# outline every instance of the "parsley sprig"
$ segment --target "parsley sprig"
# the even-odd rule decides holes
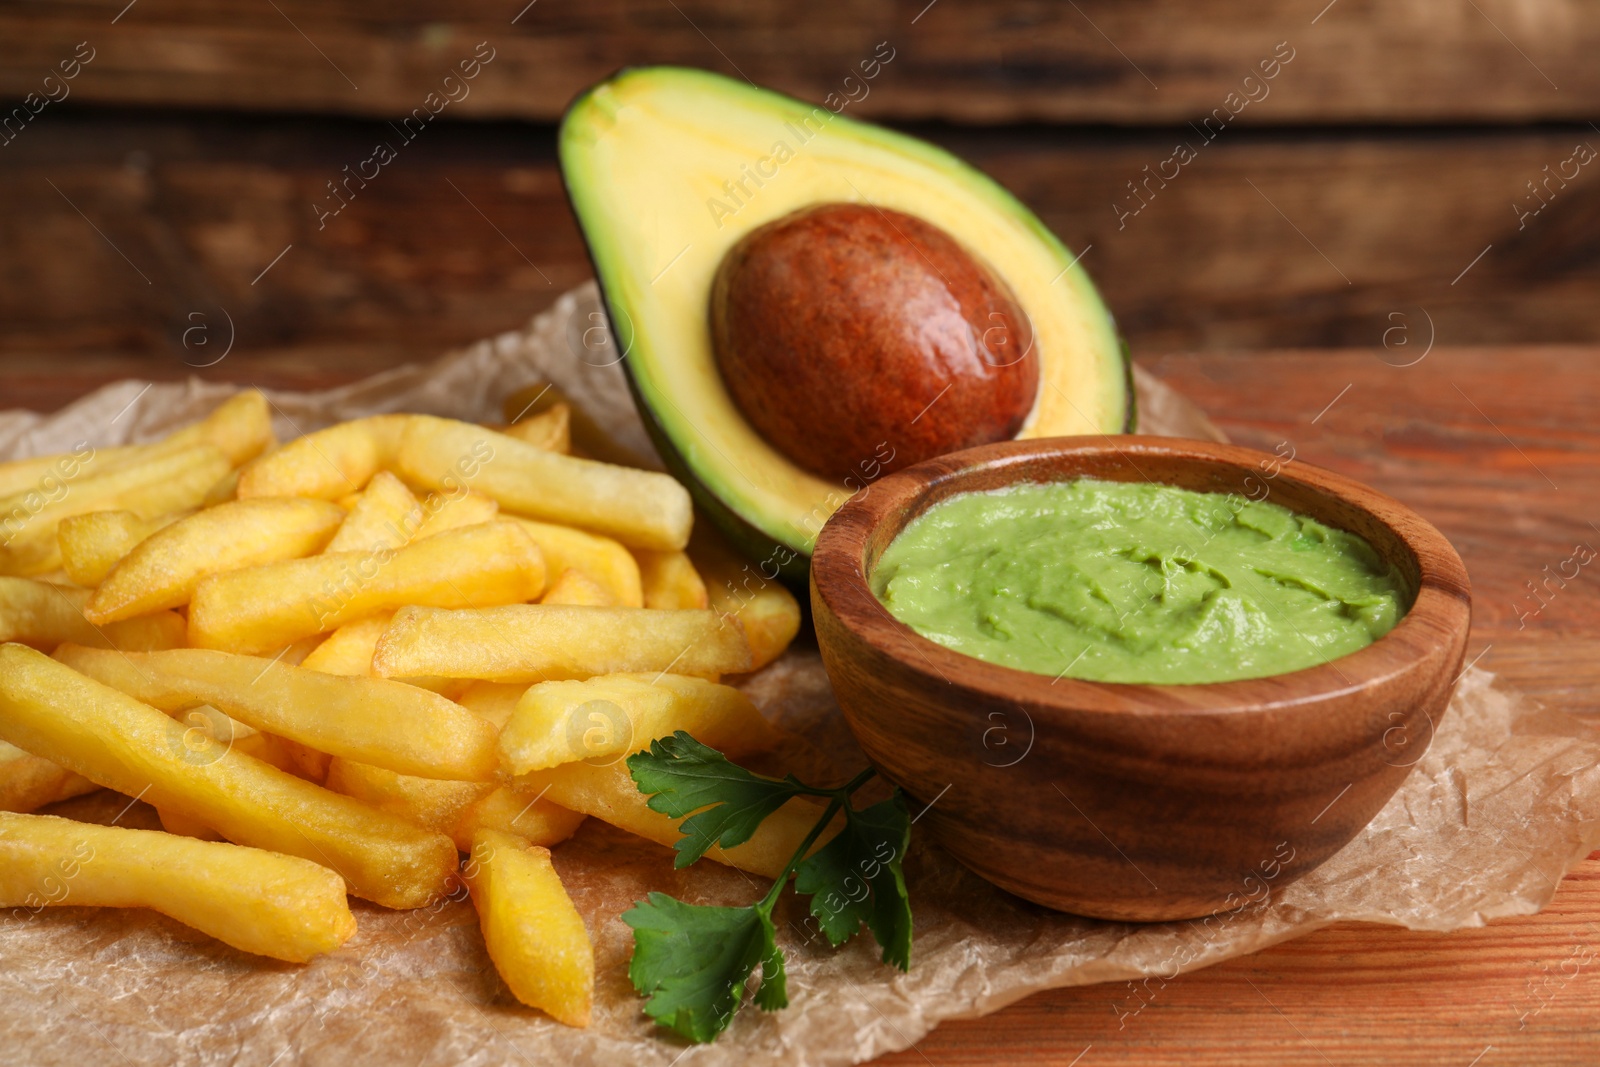
[[[728,850],[749,840],[766,818],[796,796],[826,798],[826,808],[766,895],[755,904],[742,907],[690,905],[656,891],[621,916],[634,930],[635,949],[628,973],[636,989],[648,998],[643,1009],[660,1023],[694,1042],[710,1042],[729,1025],[759,964],[762,973],[753,1000],[763,1011],[788,1006],[783,952],[776,945],[772,911],[792,874],[796,893],[810,897],[810,912],[820,931],[836,947],[866,926],[881,947],[883,961],[907,971],[911,962],[912,920],[902,864],[910,840],[910,821],[901,793],[863,809],[853,808],[849,798],[876,773],[869,768],[838,789],[811,787],[791,775],[778,779],[755,775],[681,730],[626,760],[633,779],[653,810],[682,820],[675,867],[683,868],[701,858],[714,845]],[[836,835],[810,855],[811,849],[842,811],[845,823]]]

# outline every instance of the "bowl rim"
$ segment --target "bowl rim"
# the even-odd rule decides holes
[[[1348,476],[1305,462],[1237,445],[1149,435],[1100,435],[1010,440],[949,453],[884,476],[843,504],[819,532],[811,563],[811,593],[815,615],[825,607],[844,629],[877,653],[932,681],[942,681],[994,700],[1075,711],[1141,715],[1273,710],[1313,704],[1383,683],[1422,667],[1471,625],[1470,582],[1460,557],[1439,529],[1401,502]],[[1020,473],[1006,484],[1025,483],[1027,462],[1103,456],[1114,453],[1141,475],[1137,459],[1150,456],[1260,473],[1263,460],[1281,465],[1269,478],[1352,505],[1389,530],[1416,560],[1418,583],[1412,606],[1392,630],[1363,648],[1310,667],[1263,677],[1188,684],[1100,682],[1042,674],[994,663],[939,645],[892,616],[871,590],[866,563],[867,547],[881,525],[895,523],[895,534],[938,499],[964,491],[955,487],[979,470],[1011,465]]]

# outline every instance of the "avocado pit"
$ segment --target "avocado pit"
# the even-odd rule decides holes
[[[743,415],[767,441],[797,465],[825,477],[859,481],[952,451],[1015,437],[1035,404],[1039,376],[1030,321],[1007,286],[992,270],[943,230],[912,215],[859,203],[830,203],[806,208],[754,230],[727,251],[716,274],[709,301],[713,352],[725,386]]]

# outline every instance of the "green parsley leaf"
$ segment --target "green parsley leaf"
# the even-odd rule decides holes
[[[697,741],[686,732],[679,731],[668,737],[653,740],[649,750],[628,757],[627,764],[639,791],[650,795],[649,808],[673,818],[689,817],[678,827],[684,836],[677,841],[675,866],[682,869],[699,859],[715,844],[727,849],[748,841],[764,819],[804,789],[794,779],[778,780],[758,776],[732,763],[721,753]]]
[[[845,807],[846,825],[835,837],[798,865],[794,890],[811,897],[810,909],[831,944],[838,946],[855,934],[864,921],[883,950],[882,961],[909,970],[912,936],[912,918],[902,865],[910,840],[910,819],[902,796],[897,789],[891,798],[860,811]]]
[[[749,978],[758,963],[762,968],[762,979],[754,1000],[764,1011],[787,1006],[786,983],[783,955],[776,945],[772,920],[762,907],[724,907],[689,905],[654,891],[646,901],[639,901],[621,918],[634,929],[635,949],[628,973],[636,989],[647,996],[644,1012],[681,1035],[697,1043],[710,1042],[728,1026],[743,997]]]

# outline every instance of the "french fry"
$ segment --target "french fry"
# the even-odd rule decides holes
[[[107,468],[119,458],[137,453],[141,446],[124,446],[95,448],[83,440],[70,453],[48,454],[0,462],[0,500],[34,491],[49,495],[57,491],[59,485]]]
[[[392,908],[420,907],[444,895],[458,863],[453,842],[305,781],[233,749],[195,753],[185,742],[186,728],[163,713],[22,645],[0,645],[0,739],[72,770],[91,781],[212,826],[234,842],[327,864],[343,876],[354,894]]]
[[[208,704],[200,704],[174,713],[174,719],[189,728],[184,733],[184,745],[202,759],[221,751],[238,751],[284,771],[298,774],[296,743],[255,729]]]
[[[471,681],[461,693],[457,701],[469,710],[494,724],[497,729],[503,729],[513,714],[519,701],[528,688],[526,683],[505,683],[485,681]]]
[[[524,795],[539,795],[561,807],[588,815],[636,835],[670,847],[680,839],[679,821],[651,810],[633,780],[624,759],[605,757],[603,761],[569,762],[517,776],[509,786]],[[794,798],[765,820],[747,842],[729,850],[713,847],[706,857],[748,872],[776,879],[822,814],[823,807],[807,798]],[[697,740],[735,757],[762,750],[771,743],[774,731],[754,708],[738,708],[732,698],[719,696],[734,713],[721,715],[692,711]],[[649,701],[638,701],[640,728],[634,732],[630,751],[643,750],[653,738],[681,728],[673,723],[673,713],[653,713],[651,705],[668,704],[658,696]],[[682,678],[667,689],[687,694],[696,683]],[[507,729],[512,731],[522,711],[521,702]],[[829,828],[819,839],[819,845],[829,839],[836,830]],[[558,695],[575,691],[551,688],[545,693]],[[518,734],[512,734],[512,748],[519,746]],[[529,703],[543,703],[545,695]],[[599,692],[609,683],[593,687]]]
[[[532,413],[504,428],[503,432],[533,446],[560,453],[571,453],[571,409],[566,403],[557,402],[540,411]]]
[[[306,745],[280,738],[279,743],[289,758],[289,764],[280,768],[300,778],[318,785],[324,785],[331,766],[332,756]],[[265,762],[275,762],[269,759]]]
[[[489,780],[498,768],[495,727],[456,704],[424,689],[381,679],[345,677],[276,663],[267,659],[199,649],[182,649],[153,653],[119,653],[67,645],[57,650],[56,658],[76,670],[163,711],[175,712],[198,703],[208,704],[251,727],[330,753],[407,774],[440,779]]]
[[[364,489],[356,495],[354,503],[339,530],[326,547],[327,552],[368,552],[399,548],[410,541],[423,521],[422,505],[400,479],[386,471],[378,471],[369,481]]]
[[[350,621],[410,604],[455,607],[517,603],[536,598],[543,589],[545,569],[539,548],[517,523],[496,522],[452,530],[390,552],[329,554],[214,575],[200,582],[189,609],[189,643],[197,647],[252,653],[270,652],[303,637],[333,630]]]
[[[87,587],[98,586],[118,563],[135,547],[152,534],[193,513],[188,511],[174,512],[148,519],[128,510],[102,510],[65,518],[57,528],[57,539],[64,569],[74,583]]]
[[[49,497],[34,491],[0,501],[0,573],[27,576],[60,568],[62,561],[56,534],[61,519],[105,509],[127,509],[147,517],[198,506],[210,488],[230,469],[228,458],[214,445],[202,443],[153,459],[89,475],[61,487],[61,492]]]
[[[272,440],[265,398],[255,390],[233,396],[206,418],[154,444],[93,447],[83,441],[70,452],[0,462],[0,499],[37,492],[47,496],[54,495],[58,486],[89,475],[96,475],[165,457],[198,444],[213,444],[229,457],[230,465],[242,463],[260,453]]]
[[[302,667],[331,674],[355,677],[372,677],[372,658],[377,642],[392,620],[393,612],[381,612],[341,626],[320,643],[301,663]]]
[[[568,569],[576,569],[593,578],[608,590],[618,606],[644,607],[640,569],[632,553],[616,540],[569,527],[517,518],[517,522],[538,544],[545,557],[549,581],[554,582]]]
[[[531,682],[643,671],[667,671],[704,677],[750,670],[750,647],[739,627],[724,624],[714,612],[517,604],[500,607],[461,610],[421,607],[400,608],[375,650],[373,668],[379,677],[402,678],[431,675],[508,682]]]
[[[327,772],[326,787],[429,830],[452,835],[456,825],[467,808],[497,788],[493,782],[482,782],[433,779],[401,774],[379,767],[335,756]]]
[[[237,487],[240,471],[236,469],[227,473],[214,484],[207,492],[201,503],[200,507],[211,507],[237,499]]]
[[[570,1027],[588,1027],[591,1018],[594,981],[594,949],[585,926],[552,865],[549,850],[497,831],[483,830],[476,835],[466,877],[490,956],[512,993],[521,1003],[540,1009]]]
[[[470,852],[474,837],[480,830],[489,829],[518,835],[537,845],[549,847],[569,839],[586,818],[583,814],[566,809],[535,793],[522,793],[509,786],[501,785],[465,808],[449,832],[462,852]]]
[[[0,642],[14,641],[48,652],[65,641],[93,647],[143,651],[179,648],[185,644],[186,623],[181,616],[168,610],[100,627],[88,621],[83,612],[92,595],[92,590],[50,584],[31,579],[0,576]]]
[[[647,745],[650,740],[682,730],[697,738],[716,736],[721,743],[716,747],[741,751],[756,751],[770,747],[777,735],[746,695],[735,688],[701,679],[670,674],[617,674],[580,681],[549,681],[530,686],[500,733],[499,746],[504,765],[514,776],[579,760],[597,763],[615,762]]]
[[[687,543],[693,516],[688,491],[668,475],[580,459],[540,449],[513,438],[472,424],[425,416],[413,416],[403,432],[395,469],[410,482],[434,489],[452,490],[462,483],[497,500],[503,510],[543,520],[574,525],[606,534],[631,547],[681,550]]]
[[[124,558],[102,582],[84,611],[92,623],[104,624],[187,604],[202,579],[211,574],[300,558],[320,551],[345,520],[344,510],[329,502],[294,498],[256,498],[225,503],[198,512],[150,535]]]
[[[386,611],[346,624],[328,636],[300,665],[325,673],[357,677],[373,677],[372,660],[376,644],[392,618],[394,612]],[[415,677],[406,679],[407,684],[430,690],[453,700],[467,684],[458,680],[436,677]]]
[[[323,639],[320,635],[311,635],[282,647],[270,657],[281,663],[293,666],[299,666],[322,643]]]
[[[201,841],[225,841],[224,837],[212,828],[193,818],[168,810],[164,811],[157,809],[157,815],[163,829],[166,833],[195,839]]]
[[[581,571],[574,568],[567,568],[546,590],[538,602],[548,605],[598,606],[603,607],[618,605],[616,599],[596,581]]]
[[[241,473],[237,490],[240,500],[260,496],[305,496],[332,501],[363,488],[378,471],[390,465],[409,415],[377,415],[345,422],[302,436],[251,463]]]
[[[644,606],[649,608],[670,609],[702,609],[708,606],[707,588],[687,554],[681,551],[634,550],[641,576]]]
[[[646,839],[671,847],[682,837],[678,827],[681,821],[651,810],[630,775],[625,761],[599,766],[576,762],[530,773],[515,780],[512,788],[528,796],[539,795],[563,808],[591,816]],[[823,806],[805,798],[794,798],[765,819],[749,840],[733,849],[711,848],[705,856],[718,862],[770,878],[777,878],[823,813]],[[819,842],[825,843],[832,833],[825,831]]]
[[[725,617],[735,618],[743,628],[752,650],[752,670],[758,670],[779,657],[798,633],[801,623],[800,605],[786,587],[778,581],[776,567],[769,563],[751,563],[738,556],[709,523],[696,523],[688,553],[705,582],[711,608]],[[769,566],[772,570],[771,577],[765,572]]]
[[[499,505],[492,499],[483,494],[468,490],[454,495],[431,494],[426,503],[426,518],[412,536],[411,541],[418,541],[451,529],[494,521],[499,517]]]
[[[98,786],[69,770],[4,742],[0,742],[0,810],[23,813],[34,811],[41,807],[95,790]]]
[[[568,407],[572,450],[597,460],[617,465],[642,468],[652,466],[639,455],[618,443],[584,408],[558,386],[542,381],[517,389],[504,400],[502,408],[504,420],[514,425],[524,420],[527,416],[548,410],[559,404]]]
[[[171,434],[164,443],[181,446],[205,443],[216,446],[226,454],[231,466],[237,467],[260,456],[274,443],[269,404],[260,390],[250,389],[231,396],[203,419]]]
[[[151,908],[241,950],[292,962],[304,962],[340,947],[356,930],[340,875],[305,859],[232,844],[203,841],[161,832],[82,823],[53,816],[0,813],[0,907],[37,909],[50,904]]]

